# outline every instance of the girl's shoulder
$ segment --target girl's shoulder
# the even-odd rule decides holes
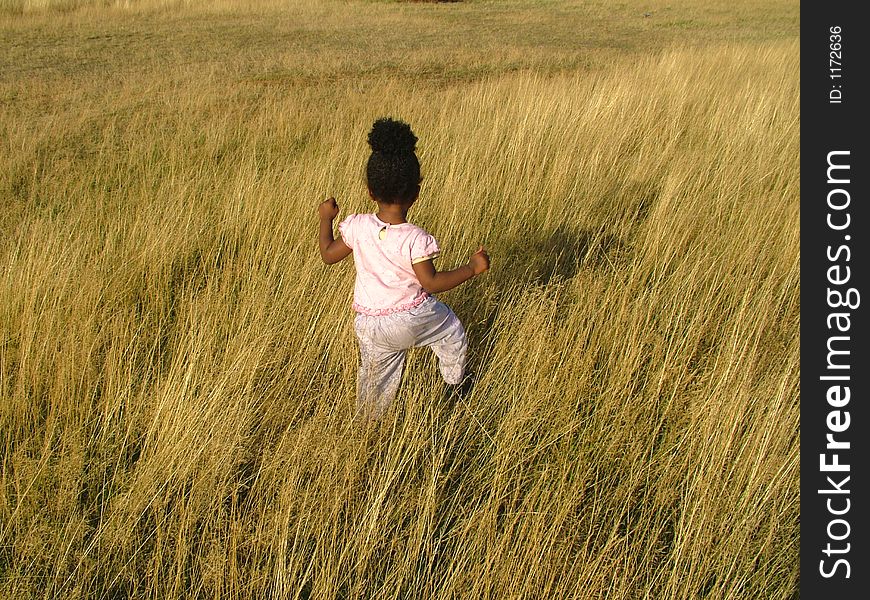
[[[347,215],[343,220],[342,223],[351,224],[358,226],[363,225],[377,225],[379,222],[374,214],[370,213],[355,213]]]
[[[339,229],[347,229],[363,227],[371,224],[371,215],[363,213],[354,213],[346,216],[339,224]]]
[[[367,223],[366,214],[349,214],[338,224],[338,229],[342,239],[347,246],[353,249],[357,240],[365,236],[367,230],[371,228],[370,223]]]
[[[410,236],[417,242],[421,241],[424,243],[433,243],[435,240],[434,236],[430,234],[427,230],[413,224],[413,228]]]

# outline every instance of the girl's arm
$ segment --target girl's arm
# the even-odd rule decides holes
[[[454,270],[440,272],[436,270],[432,260],[421,261],[412,265],[419,282],[426,291],[433,294],[453,289],[468,280],[488,270],[490,265],[490,258],[481,246],[478,251],[471,256],[468,263]]]
[[[329,264],[337,263],[347,257],[353,251],[341,240],[334,240],[332,222],[338,214],[339,208],[334,198],[329,198],[319,205],[318,210],[320,222],[319,229],[319,248],[321,257],[324,263]]]

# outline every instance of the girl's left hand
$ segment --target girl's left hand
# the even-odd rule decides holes
[[[483,246],[480,246],[478,250],[470,258],[468,263],[475,275],[476,276],[490,269],[490,258]]]
[[[335,219],[339,212],[339,207],[336,201],[333,197],[330,197],[318,205],[318,212],[321,219],[325,219],[331,221]]]

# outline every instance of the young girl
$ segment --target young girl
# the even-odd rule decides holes
[[[417,138],[406,123],[382,117],[375,122],[368,136],[371,152],[366,169],[368,193],[379,209],[373,214],[351,214],[339,224],[341,239],[334,239],[332,223],[340,209],[333,197],[319,204],[319,246],[321,257],[326,264],[334,264],[353,253],[356,272],[353,307],[357,314],[354,323],[361,356],[357,390],[358,414],[376,419],[382,416],[395,397],[401,376],[407,349],[422,346],[431,346],[439,361],[439,369],[447,385],[459,385],[465,376],[467,342],[463,326],[450,308],[436,299],[433,294],[449,290],[489,269],[489,258],[482,246],[466,264],[450,271],[437,271],[433,261],[439,254],[439,245],[429,233],[407,221],[407,213],[418,198],[421,179],[419,162],[415,153]]]

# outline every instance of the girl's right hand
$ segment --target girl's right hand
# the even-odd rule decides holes
[[[332,221],[338,215],[339,207],[337,203],[332,196],[319,204],[318,208],[318,212],[321,219]]]
[[[472,269],[475,276],[487,271],[490,267],[490,259],[483,246],[482,246],[469,258],[469,265]]]

